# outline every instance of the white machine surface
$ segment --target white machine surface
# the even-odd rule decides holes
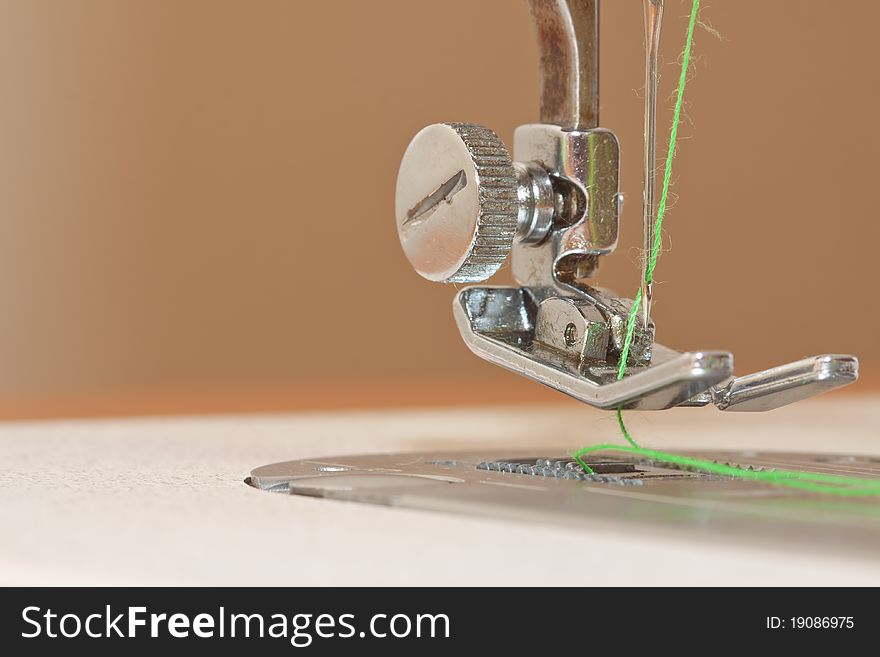
[[[388,507],[294,495],[268,494],[243,482],[254,467],[280,461],[361,454],[479,450],[522,452],[546,445],[577,447],[590,443],[620,441],[613,414],[571,404],[560,406],[412,411],[6,423],[0,427],[0,585],[508,585],[745,584],[880,585],[880,557],[850,544],[848,535],[818,546],[757,540],[700,536],[633,522],[559,524]],[[678,408],[662,414],[628,414],[629,427],[644,445],[661,449],[724,449],[880,455],[880,397],[852,395],[806,402],[765,414],[722,414]]]

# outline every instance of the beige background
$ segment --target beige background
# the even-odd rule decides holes
[[[486,123],[509,141],[514,127],[537,119],[536,50],[525,0],[244,1],[0,0],[0,413],[8,417],[113,412],[156,412],[558,397],[472,357],[461,344],[449,310],[454,289],[425,282],[411,271],[398,247],[393,221],[393,189],[398,161],[411,136],[426,123],[455,119]],[[702,13],[724,38],[698,31],[697,61],[687,95],[688,118],[674,176],[677,200],[668,216],[667,247],[659,265],[655,313],[660,341],[677,348],[731,348],[742,372],[817,352],[852,352],[862,358],[865,386],[880,366],[873,287],[880,231],[876,217],[878,75],[875,28],[880,5],[866,0],[848,0],[844,9],[821,2],[714,1]],[[619,251],[602,263],[597,282],[631,296],[638,282],[643,36],[640,1],[605,0],[602,10],[602,125],[617,131],[623,146],[623,187],[628,196]],[[664,39],[662,104],[670,104],[689,2],[668,0]],[[661,116],[661,135],[668,131],[668,111]]]

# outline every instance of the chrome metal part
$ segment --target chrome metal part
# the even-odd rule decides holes
[[[580,363],[587,362],[602,362],[606,361],[610,340],[610,332],[607,322],[594,306],[581,300],[563,297],[553,297],[543,300],[539,306],[534,331],[535,341],[559,351],[566,352]]]
[[[599,256],[611,253],[617,246],[619,223],[619,146],[616,136],[610,131],[599,129],[584,131],[563,129],[556,125],[534,124],[518,127],[514,137],[514,154],[517,161],[537,163],[549,172],[557,199],[552,231],[547,240],[536,246],[516,244],[512,260],[513,275],[519,284],[540,285],[555,288],[559,282],[569,283],[589,277],[597,266]]]
[[[518,211],[516,240],[524,244],[537,244],[543,241],[551,229],[554,216],[556,198],[551,179],[548,173],[542,166],[535,164],[525,164],[516,162],[514,166],[517,178]]]
[[[585,359],[579,349],[562,349],[545,338],[543,342],[536,338],[539,303],[528,288],[487,288],[471,287],[459,292],[454,303],[454,317],[466,344],[475,354],[489,361],[548,386],[593,406],[610,409],[620,406],[630,409],[655,410],[669,408],[685,402],[713,386],[731,379],[733,366],[732,355],[726,352],[696,352],[680,354],[655,344],[651,364],[629,368],[623,380],[617,381],[617,368],[612,361]]]
[[[539,304],[538,317],[535,326],[535,341],[566,350],[571,348],[580,336],[587,340],[580,349],[585,363],[589,362],[605,364],[618,361],[624,343],[626,331],[626,318],[630,308],[631,302],[608,295],[597,289],[584,287],[584,293],[577,296],[561,296],[545,295]],[[653,349],[654,325],[650,324],[647,331],[635,330],[630,350],[630,361],[634,364],[650,365]],[[564,344],[560,344],[560,337],[564,335]]]
[[[468,348],[481,357],[599,408],[652,409],[713,404],[724,410],[758,411],[773,409],[856,380],[859,362],[852,356],[818,356],[740,378],[733,376],[733,356],[725,351],[692,351],[680,353],[654,342],[655,328],[649,314],[651,290],[643,287],[641,321],[636,322],[622,379],[617,372],[633,302],[590,284],[601,258],[617,247],[623,198],[619,190],[620,148],[615,134],[598,126],[598,3],[594,0],[529,0],[539,37],[542,123],[520,126],[514,135],[514,164],[501,140],[490,129],[466,124],[437,124],[424,129],[414,139],[403,158],[397,185],[397,225],[403,249],[416,270],[431,281],[484,281],[496,271],[512,249],[512,273],[518,287],[471,287],[458,291],[453,306],[458,328]],[[646,0],[646,132],[644,197],[645,259],[653,245],[657,57],[663,0]]]
[[[471,124],[451,123],[431,125],[419,132],[410,144],[401,162],[396,189],[396,214],[398,234],[406,256],[418,273],[429,280],[441,282],[472,282],[484,280],[494,274],[507,257],[513,242],[517,219],[517,178],[504,143],[488,128]]]
[[[534,453],[501,453],[497,450],[344,456],[277,463],[253,469],[247,483],[265,491],[365,504],[382,505],[565,527],[570,530],[669,531],[692,540],[718,541],[722,545],[765,543],[780,550],[819,551],[830,549],[875,557],[880,547],[880,508],[872,498],[837,499],[751,481],[708,475],[644,459],[600,453],[588,457],[593,476],[576,467],[564,446],[544,447]],[[748,468],[800,470],[880,479],[880,460],[871,457],[760,452],[705,451],[684,453],[690,456]]]
[[[599,126],[599,0],[529,0],[530,9],[537,31],[539,54],[540,122],[573,129],[589,129]]]
[[[467,347],[478,356],[596,407],[610,409],[619,407],[641,410],[657,410],[678,406],[703,406],[714,403],[721,411],[762,411],[771,410],[852,383],[858,377],[858,360],[847,355],[820,355],[768,370],[740,377],[733,377],[733,355],[723,351],[678,352],[653,342],[649,363],[628,367],[624,379],[617,381],[617,364],[611,356],[598,357],[603,348],[614,354],[613,341],[595,306],[570,298],[550,297],[538,299],[530,288],[493,288],[471,287],[458,292],[452,311]]]
[[[733,411],[765,411],[774,409],[853,382],[858,378],[858,362],[856,358],[846,355],[822,355],[812,357],[756,373],[736,378],[721,390],[712,390],[714,403],[722,410]]]

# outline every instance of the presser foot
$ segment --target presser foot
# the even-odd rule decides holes
[[[636,363],[628,367],[624,377],[618,381],[617,362],[607,357],[614,352],[614,328],[580,298],[554,297],[543,298],[528,288],[496,287],[468,287],[457,294],[453,305],[456,322],[466,345],[481,358],[532,379],[595,407],[606,409],[660,410],[678,406],[704,406],[711,403],[721,410],[740,411],[762,411],[774,409],[853,382],[858,378],[858,359],[847,355],[819,355],[742,377],[733,377],[733,354],[723,351],[678,352],[653,342],[653,327],[640,335],[633,359]]]

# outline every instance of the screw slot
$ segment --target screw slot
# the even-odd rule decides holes
[[[564,339],[566,346],[570,347],[574,346],[578,339],[578,334],[576,325],[573,323],[569,323],[565,328],[563,334]]]

